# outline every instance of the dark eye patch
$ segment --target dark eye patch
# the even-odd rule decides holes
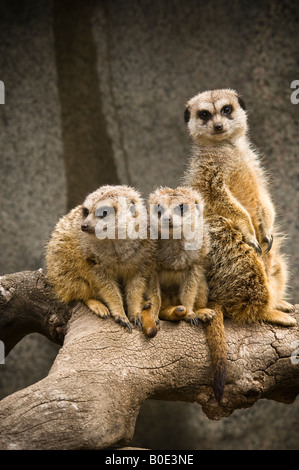
[[[188,208],[189,208],[187,204],[181,204],[177,206],[176,206],[174,210],[175,213],[177,214],[181,214],[181,215],[185,214],[188,210]]]
[[[209,111],[205,110],[200,110],[199,112],[198,110],[197,116],[201,119],[205,121],[209,120],[211,117],[211,113]]]
[[[231,105],[224,105],[221,110],[221,114],[226,115],[230,115],[233,109]]]
[[[87,208],[83,207],[82,212],[84,218],[86,218],[89,214],[89,210]]]
[[[164,212],[165,210],[162,205],[158,204],[155,204],[154,207],[154,211],[156,215],[157,213],[158,217],[162,217],[161,216]]]
[[[114,213],[114,208],[111,206],[105,206],[98,208],[95,213],[96,217],[98,217],[102,219],[111,214]]]
[[[136,215],[136,206],[134,202],[132,201],[131,201],[129,209],[131,213],[135,218]]]

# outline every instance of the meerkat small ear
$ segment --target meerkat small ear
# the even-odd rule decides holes
[[[187,106],[184,112],[184,120],[186,124],[189,122],[191,113],[190,112],[189,108]]]
[[[246,110],[246,106],[244,101],[243,98],[238,95],[239,96],[237,96],[240,107],[244,110]]]

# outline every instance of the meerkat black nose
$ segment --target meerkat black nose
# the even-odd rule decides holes
[[[170,216],[164,216],[162,219],[162,223],[166,225],[171,223],[172,221],[172,217]]]
[[[81,230],[84,231],[88,231],[89,229],[89,225],[87,224],[82,224],[81,226]]]
[[[214,124],[214,130],[217,131],[222,131],[223,129],[223,125],[221,123],[218,123]]]

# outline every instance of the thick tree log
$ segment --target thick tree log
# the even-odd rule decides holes
[[[262,397],[291,404],[299,392],[299,365],[296,355],[299,345],[299,327],[285,328],[269,325],[246,325],[241,327],[228,320],[225,321],[228,355],[228,375],[222,405],[217,404],[212,391],[212,374],[210,360],[203,326],[191,326],[183,322],[177,323],[161,322],[161,328],[156,337],[149,339],[137,328],[131,334],[111,319],[99,319],[80,303],[72,307],[71,318],[64,329],[70,312],[55,300],[42,271],[4,275],[0,280],[0,337],[10,349],[25,333],[37,331],[56,342],[62,342],[64,331],[67,330],[63,345],[47,377],[32,386],[8,396],[0,402],[0,449],[101,449],[129,442],[133,435],[136,420],[141,404],[149,398],[198,402],[210,419],[219,419],[232,413],[234,409],[249,407]],[[299,323],[299,312],[296,308],[295,315]]]

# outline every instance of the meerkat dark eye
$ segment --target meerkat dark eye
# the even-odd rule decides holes
[[[155,204],[154,207],[154,213],[160,218],[164,212],[166,210],[159,204]]]
[[[183,215],[184,214],[188,211],[188,205],[186,204],[181,204],[175,208],[174,211],[175,213]]]
[[[232,114],[231,113],[233,109],[231,105],[225,105],[221,110],[221,114],[226,115]]]
[[[198,111],[198,114],[197,114],[199,118],[205,121],[206,121],[211,118],[211,113],[209,111],[205,110]]]
[[[83,217],[86,218],[89,214],[89,210],[88,209],[84,207],[82,210]]]
[[[106,217],[114,212],[114,208],[110,206],[105,206],[97,209],[95,213],[96,217],[100,217],[98,218],[102,219]]]

